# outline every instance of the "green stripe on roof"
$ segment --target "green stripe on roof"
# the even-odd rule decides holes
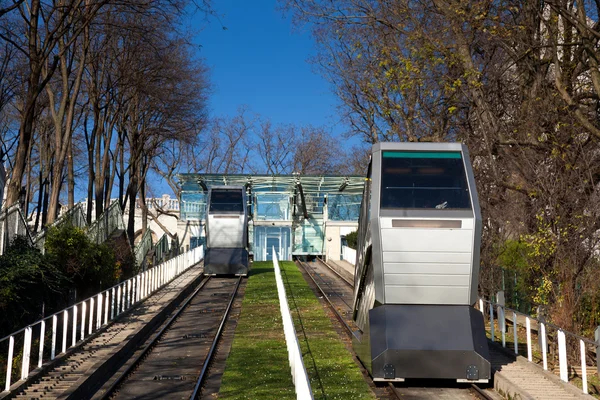
[[[424,158],[447,159],[461,159],[461,152],[450,152],[446,151],[434,152],[424,152],[402,151],[383,151],[383,158]]]

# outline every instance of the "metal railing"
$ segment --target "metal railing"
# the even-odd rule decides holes
[[[152,241],[152,237],[150,229],[146,229],[145,233],[143,234],[141,239],[135,247],[134,252],[135,259],[138,266],[142,266],[145,258],[148,252],[152,247],[153,243]]]
[[[542,366],[544,370],[558,373],[562,381],[572,383],[579,377],[582,391],[587,394],[588,390],[587,373],[588,369],[600,371],[600,367],[597,352],[600,342],[589,339],[566,331],[555,325],[519,312],[498,303],[494,303],[480,298],[478,304],[488,326],[491,340],[511,349],[518,355],[522,353],[528,361]],[[509,330],[508,325],[513,325]]]
[[[154,248],[155,252],[154,255],[155,263],[161,262],[168,257],[170,251],[169,238],[167,234],[163,234],[163,236],[155,243]]]
[[[313,399],[313,395],[307,373],[303,361],[302,355],[290,311],[278,261],[274,246],[272,250],[276,281],[280,306],[284,329],[285,338],[288,351],[288,358],[291,369],[292,377],[294,383],[297,399]]]
[[[118,230],[125,230],[125,225],[122,216],[122,211],[118,202],[113,202],[104,212],[99,219],[97,219],[88,227],[88,237],[94,242],[98,244],[103,243],[108,240],[113,233]]]
[[[0,255],[4,253],[5,249],[9,246],[10,242],[17,236],[23,236],[27,238],[32,245],[34,243],[20,208],[19,204],[14,204],[14,205],[6,209],[0,211]]]
[[[65,223],[69,222],[74,226],[79,228],[86,229],[87,227],[87,223],[83,207],[80,203],[74,206],[74,207],[63,213],[51,224],[41,231],[37,233],[33,239],[34,245],[44,253],[45,251],[45,245],[46,237],[48,229],[54,227],[58,227]]]
[[[203,259],[203,247],[198,247],[169,260],[76,304],[37,321],[5,337],[0,340],[0,357],[4,362],[0,367],[0,379],[4,377],[4,392],[10,391],[10,386],[19,380],[26,380],[35,368],[39,368],[82,342],[91,335],[104,327],[124,312],[130,309],[167,284],[176,277]],[[20,375],[13,373],[13,369],[20,369]]]

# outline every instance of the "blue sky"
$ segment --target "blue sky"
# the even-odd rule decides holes
[[[276,1],[249,1],[221,0],[213,3],[220,20],[213,18],[207,23],[200,14],[196,16],[194,26],[203,28],[195,38],[201,56],[210,70],[210,79],[214,89],[209,99],[210,116],[234,115],[239,106],[246,105],[252,111],[277,123],[324,125],[330,128],[333,133],[341,134],[346,128],[340,123],[336,108],[337,100],[328,82],[315,72],[307,60],[316,53],[315,45],[308,30],[293,29],[291,19],[278,10]]]

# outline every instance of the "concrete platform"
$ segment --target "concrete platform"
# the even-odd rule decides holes
[[[350,281],[354,281],[354,274],[355,266],[344,260],[328,260],[325,262],[346,279]]]

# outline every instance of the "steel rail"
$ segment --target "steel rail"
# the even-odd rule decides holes
[[[484,400],[494,400],[494,398],[485,392],[485,391],[475,384],[473,384],[472,383],[471,388],[475,395]]]
[[[200,283],[198,287],[185,301],[163,327],[147,345],[142,350],[129,366],[123,372],[111,385],[101,397],[102,400],[111,398],[113,395],[125,380],[139,365],[143,359],[151,350],[158,341],[187,307],[191,301],[208,282],[212,278],[209,276]]]
[[[349,308],[347,309],[352,309],[352,305],[348,303],[345,298],[339,295],[339,294],[332,285],[331,282],[324,279],[321,273],[320,275],[318,270],[317,272],[316,269],[312,267],[310,267],[311,269],[320,280],[326,285],[328,289],[332,291],[339,296],[336,296]],[[321,264],[323,264],[327,269],[327,270],[335,272],[331,268],[331,267],[326,264],[322,261],[321,260]],[[341,276],[337,275],[342,279]],[[348,282],[343,281],[346,283]]]
[[[333,268],[327,262],[322,259],[318,257],[316,258],[331,271],[335,274],[352,288],[354,288],[354,282],[351,282],[349,281],[337,271]]]
[[[355,333],[345,320],[341,314],[337,311],[331,300],[320,285],[316,281],[309,271],[307,267],[303,264],[306,264],[298,260],[298,264],[302,267],[326,300],[330,308],[334,313],[339,321],[343,324],[349,334],[353,337],[358,338]]]
[[[357,337],[352,330],[339,313],[321,286],[317,283],[315,279],[309,271],[309,269],[304,265],[305,263],[299,261],[299,263],[303,268],[326,300],[330,308],[335,314],[337,318],[345,327],[348,333],[355,337]],[[494,398],[488,395],[485,391],[473,383],[470,388],[471,392],[480,399],[487,400],[494,400]],[[404,396],[392,382],[388,382],[388,385],[394,395],[400,400],[404,398]],[[349,282],[329,265],[321,259],[317,258],[319,261],[332,271],[340,278],[351,287],[355,286]]]
[[[242,281],[243,277],[240,276],[233,292],[230,300],[221,320],[220,324],[210,349],[203,363],[203,367],[201,372],[196,383],[195,387],[190,399],[194,400],[198,398],[204,380],[218,343],[220,338],[237,293],[240,285]]]
[[[476,398],[484,400],[496,400],[492,397],[483,390],[473,383],[469,389],[471,394],[473,394]],[[395,386],[393,382],[388,382],[388,386],[393,394],[400,400],[404,399],[406,396]],[[466,389],[461,389],[464,390]]]

